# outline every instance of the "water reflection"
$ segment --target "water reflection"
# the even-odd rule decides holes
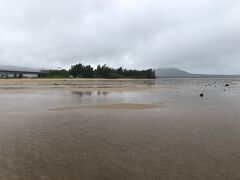
[[[78,91],[74,91],[73,90],[72,95],[80,97],[87,96],[92,96],[93,92],[88,91],[86,92]]]
[[[156,80],[146,80],[143,82],[149,86],[154,86],[156,84]]]
[[[108,92],[104,92],[98,91],[97,94],[99,96],[106,96],[110,93]]]
[[[104,96],[104,97],[110,94],[108,93],[110,92],[105,92],[99,91],[95,92],[89,91],[73,91],[72,94],[73,96],[77,96],[81,98],[87,96],[85,97],[96,96]]]

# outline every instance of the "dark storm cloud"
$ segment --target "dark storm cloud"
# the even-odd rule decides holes
[[[185,0],[171,0],[167,1],[159,0],[70,0],[38,0],[34,1],[30,0],[24,0],[20,1],[16,0],[0,0],[1,4],[0,9],[0,64],[16,65],[36,67],[66,67],[79,61],[95,65],[99,63],[106,63],[112,66],[121,66],[135,68],[162,67],[177,67],[198,72],[229,73],[239,73],[240,65],[240,53],[239,49],[240,45],[240,24],[239,20],[240,10],[240,3],[236,0],[203,0],[199,1]]]

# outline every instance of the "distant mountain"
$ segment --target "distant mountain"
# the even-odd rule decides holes
[[[155,69],[155,71],[156,77],[167,78],[240,78],[240,75],[225,75],[209,74],[195,74],[187,72],[177,68],[163,68],[159,69]]]
[[[182,70],[175,68],[162,68],[160,69],[156,69],[155,72],[156,76],[159,77],[170,77],[168,78],[173,77],[173,78],[176,77],[191,77],[192,75],[192,74]]]

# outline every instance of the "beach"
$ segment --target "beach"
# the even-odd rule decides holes
[[[120,180],[191,179],[240,179],[240,173],[240,110],[240,79],[172,79],[143,80],[119,79],[112,80],[100,79],[0,79],[0,180],[7,180],[20,179],[29,180],[35,179],[46,180],[77,180],[81,179],[92,180]],[[199,97],[202,92],[204,97]]]

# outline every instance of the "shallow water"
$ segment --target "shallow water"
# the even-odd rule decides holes
[[[55,179],[59,180],[64,179],[76,180],[81,179],[120,179],[240,179],[240,110],[240,79],[159,79],[155,81],[140,80],[130,81],[63,81],[59,80],[54,82],[0,83],[0,179],[27,179]],[[199,97],[199,93],[204,93],[204,98]],[[227,88],[225,84],[231,85]]]

